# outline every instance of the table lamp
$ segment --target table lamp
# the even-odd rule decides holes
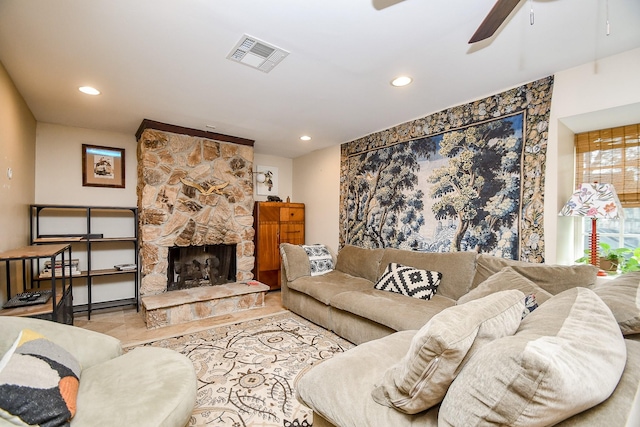
[[[561,216],[574,216],[591,218],[592,225],[591,229],[590,246],[590,263],[595,266],[599,266],[599,258],[598,254],[599,250],[598,237],[596,225],[597,219],[615,219],[623,217],[622,207],[619,200],[614,187],[612,184],[589,183],[582,183],[580,189],[576,190],[562,208],[559,214]],[[600,270],[598,275],[602,276],[606,275],[605,271]]]

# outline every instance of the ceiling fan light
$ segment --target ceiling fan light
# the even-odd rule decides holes
[[[397,77],[391,81],[391,85],[395,87],[401,87],[406,86],[412,83],[412,78],[407,76],[401,76]]]

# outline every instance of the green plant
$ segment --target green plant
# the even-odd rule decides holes
[[[601,242],[599,245],[600,247],[599,256],[610,261],[618,266],[618,271],[622,273],[633,271],[640,271],[640,247],[635,249],[625,248],[612,248],[609,244]],[[576,260],[575,262],[582,263],[590,263],[590,249],[584,249],[584,256]]]

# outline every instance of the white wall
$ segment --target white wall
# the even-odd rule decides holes
[[[278,191],[275,195],[279,196],[284,202],[289,196],[291,202],[299,202],[301,201],[294,198],[292,186],[292,173],[293,163],[292,159],[269,155],[259,154],[254,154],[254,163],[253,170],[256,171],[258,166],[267,166],[269,171],[275,167],[278,171]],[[254,174],[254,201],[267,201],[267,195],[258,195],[256,192],[257,188]]]
[[[640,48],[622,54],[606,58],[571,69],[559,72],[555,76],[548,141],[545,189],[545,258],[547,263],[572,264],[575,258],[573,247],[573,219],[558,217],[558,212],[573,190],[573,137],[579,117],[587,115],[586,122],[595,125],[594,129],[640,122],[640,114],[635,114],[640,104]],[[340,168],[340,147],[331,147],[293,160],[293,189],[296,200],[306,203],[307,215],[306,234],[308,243],[324,242],[335,249],[338,245],[338,227]]]
[[[602,59],[560,72],[556,73],[552,100],[547,157],[547,166],[545,192],[545,257],[547,263],[571,264],[577,258],[573,246],[573,233],[575,220],[569,217],[558,217],[558,212],[574,190],[573,175],[573,133],[640,122],[640,49],[635,49],[621,54]]]
[[[316,151],[307,155],[294,159],[293,178],[293,191],[296,201],[305,203],[305,210],[306,218],[305,231],[306,243],[311,244],[319,243],[326,244],[337,252],[339,243],[339,209],[340,187],[340,145]]]
[[[65,126],[39,122],[37,126],[36,141],[36,186],[35,201],[39,204],[64,204],[106,206],[137,206],[136,190],[137,180],[137,143],[135,135]],[[86,144],[125,149],[125,188],[82,187],[82,144]]]

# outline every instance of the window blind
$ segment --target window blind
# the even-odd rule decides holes
[[[576,158],[576,184],[592,182],[613,184],[615,188],[623,207],[640,207],[640,124],[624,126],[575,134]]]

